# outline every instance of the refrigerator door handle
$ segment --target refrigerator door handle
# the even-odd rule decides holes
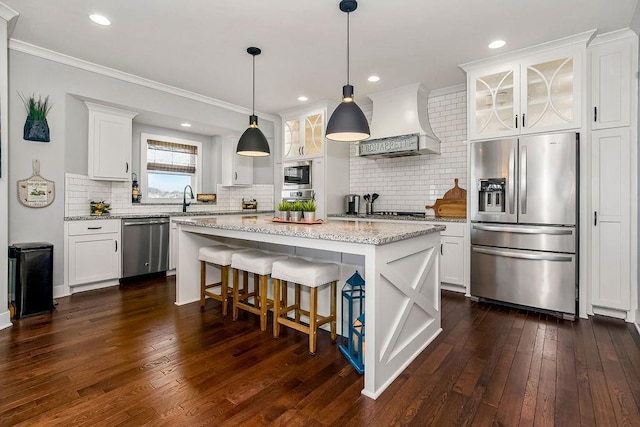
[[[509,155],[508,176],[508,193],[509,213],[512,214],[514,213],[515,197],[515,150],[512,150]]]
[[[513,258],[533,260],[555,261],[564,262],[572,262],[572,257],[564,255],[548,254],[539,254],[523,253],[506,250],[488,249],[489,248],[472,247],[472,251],[485,254]]]
[[[573,228],[569,229],[554,228],[546,227],[534,227],[530,228],[522,227],[511,227],[474,224],[472,226],[474,230],[484,231],[499,232],[507,232],[521,234],[533,234],[556,235],[573,235]]]
[[[520,214],[526,214],[527,210],[527,146],[520,146],[520,163],[519,167],[520,173]]]

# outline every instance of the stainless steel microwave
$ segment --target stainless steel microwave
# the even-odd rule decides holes
[[[297,162],[288,162],[283,164],[283,189],[312,189],[312,161],[299,161]]]

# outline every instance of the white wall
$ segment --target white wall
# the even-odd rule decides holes
[[[430,97],[428,101],[428,112],[432,129],[441,140],[440,154],[393,158],[374,159],[356,156],[357,144],[351,146],[350,167],[350,193],[361,195],[374,192],[381,195],[374,205],[374,211],[425,211],[425,205],[433,205],[437,199],[442,197],[446,191],[454,186],[454,178],[458,178],[460,187],[467,189],[466,106],[466,89],[449,94]],[[361,197],[361,212],[364,212],[364,204]],[[433,210],[426,210],[428,214],[433,214]]]
[[[10,181],[8,171],[9,138],[8,125],[9,112],[8,93],[8,57],[7,52],[8,20],[15,22],[17,14],[0,2],[0,330],[11,325],[10,317],[8,309],[8,262],[7,249],[9,242],[8,233],[9,215],[7,207],[9,200],[9,187]]]
[[[81,99],[89,99],[135,111],[151,112],[242,132],[247,128],[248,115],[226,109],[215,105],[180,96],[56,62],[18,51],[9,50],[9,130],[8,189],[9,223],[8,244],[35,241],[46,241],[54,244],[54,286],[61,285],[63,281],[64,172],[87,174],[87,150],[88,112]],[[22,140],[22,130],[26,114],[18,93],[48,96],[52,105],[48,118],[51,135],[51,143],[30,142]],[[53,204],[45,208],[31,209],[18,204],[16,196],[16,181],[27,178],[32,174],[31,162],[34,158],[40,160],[42,176],[56,183],[56,198]],[[272,158],[268,157],[259,164],[258,178],[265,184],[273,183]],[[269,140],[273,141],[274,123],[261,119],[261,129]],[[6,277],[6,269],[0,272],[3,282]],[[7,179],[6,166],[3,170],[3,180]],[[6,298],[6,291],[0,290],[0,294]],[[0,247],[7,247],[0,238]],[[1,263],[3,270],[6,263]]]

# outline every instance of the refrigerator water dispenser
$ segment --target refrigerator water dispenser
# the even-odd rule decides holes
[[[490,178],[488,179],[480,179],[478,184],[479,198],[479,204],[478,208],[479,212],[505,212],[505,202],[506,178]]]

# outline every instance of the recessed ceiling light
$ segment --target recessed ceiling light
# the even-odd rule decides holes
[[[184,122],[180,124],[182,125],[180,126],[188,128],[192,126],[190,123]]]
[[[300,96],[296,99],[298,99],[298,101],[303,101],[301,102],[308,101],[308,97],[304,96]]]
[[[380,77],[375,75],[371,75],[373,76],[368,77],[368,81],[371,82],[378,82],[380,79]]]
[[[489,48],[494,49],[500,48],[504,46],[505,46],[506,42],[503,40],[495,40],[488,45]]]
[[[111,25],[111,23],[109,19],[102,15],[97,14],[93,14],[88,17],[93,21],[93,22],[100,25],[107,26]]]

